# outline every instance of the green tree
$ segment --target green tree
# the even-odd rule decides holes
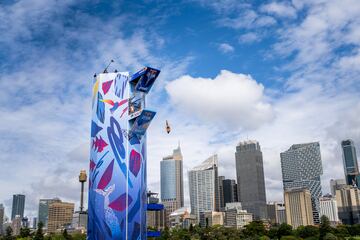
[[[67,229],[64,229],[62,233],[62,234],[64,238],[64,239],[69,240],[73,239],[72,238],[72,236],[68,234]]]
[[[346,226],[344,225],[338,225],[335,230],[335,235],[339,238],[345,238],[350,236],[350,235]]]
[[[285,223],[282,223],[279,227],[277,233],[278,240],[279,238],[280,240],[282,236],[289,236],[293,234],[292,227],[292,226]]]
[[[338,239],[335,235],[331,233],[327,233],[324,237],[323,239],[326,240],[337,240]]]
[[[298,238],[294,236],[283,236],[279,239],[282,240],[297,240]]]
[[[43,226],[44,226],[42,222],[39,222],[37,226],[37,230],[34,237],[34,240],[43,240],[44,238],[43,230]]]
[[[22,228],[20,228],[20,236],[21,238],[25,238],[30,236],[30,229],[26,227]]]
[[[277,236],[279,227],[271,227],[268,232],[267,234],[270,238],[271,239],[277,239]]]
[[[296,235],[301,238],[307,238],[316,236],[318,238],[319,233],[319,229],[318,228],[314,226],[309,225],[307,226],[302,226],[298,227],[296,231]]]
[[[15,238],[11,235],[13,234],[13,229],[9,226],[8,226],[5,231],[6,235],[5,233],[4,240],[12,240]]]
[[[254,221],[245,226],[243,232],[246,237],[250,237],[261,236],[265,235],[266,229],[265,231],[265,227],[262,221]]]
[[[327,216],[323,215],[323,217],[322,215],[320,221],[319,234],[320,232],[319,239],[322,240],[324,238],[327,233],[331,233],[332,232],[332,228],[330,224],[330,222]]]

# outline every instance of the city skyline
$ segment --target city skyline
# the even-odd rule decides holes
[[[287,150],[292,143],[320,141],[324,173],[322,177],[323,193],[330,192],[328,184],[330,179],[343,178],[342,152],[340,142],[350,138],[360,150],[359,120],[360,103],[358,74],[360,50],[358,29],[360,9],[358,1],[274,1],[268,3],[253,1],[243,5],[233,1],[184,1],[179,4],[129,1],[91,2],[71,1],[19,0],[0,5],[0,27],[3,33],[0,43],[0,86],[3,91],[0,96],[0,126],[2,151],[1,156],[0,183],[2,187],[0,202],[5,204],[6,216],[10,217],[12,195],[19,193],[26,195],[26,216],[37,216],[38,199],[58,197],[66,201],[79,203],[78,170],[88,168],[92,77],[95,72],[102,72],[111,59],[115,60],[109,70],[136,70],[146,65],[158,67],[163,71],[147,105],[158,112],[148,133],[148,179],[149,189],[160,192],[160,160],[173,149],[180,139],[184,160],[183,169],[184,173],[212,154],[217,153],[219,158],[219,175],[235,180],[234,147],[240,141],[255,139],[262,145],[267,201],[279,201],[283,198],[279,153]],[[185,206],[189,205],[188,181],[184,176]],[[164,129],[167,119],[172,129],[168,135]]]

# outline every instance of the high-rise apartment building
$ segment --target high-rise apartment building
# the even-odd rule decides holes
[[[48,215],[49,205],[52,203],[57,202],[61,202],[61,200],[57,198],[53,198],[55,199],[40,199],[39,201],[38,218],[38,222],[42,222],[45,229],[46,227],[47,229],[48,219]]]
[[[247,212],[247,211],[242,209],[241,203],[237,202],[232,202],[234,203],[227,203],[225,207],[225,219],[224,223],[225,227],[231,227],[239,229],[243,228],[243,227],[251,222],[252,222],[253,218],[252,214]]]
[[[223,187],[223,193],[224,205],[226,206],[227,203],[238,202],[237,189],[237,185],[234,179],[224,179],[222,183]]]
[[[71,225],[75,206],[74,203],[60,202],[54,202],[49,204],[48,213],[48,225],[47,232],[52,233],[56,232],[57,229],[62,228],[67,225]]]
[[[317,141],[312,143],[298,144],[292,145],[287,151],[280,153],[281,160],[281,164],[283,184],[284,191],[290,190],[294,188],[306,188],[310,191],[311,195],[313,211],[313,219],[315,223],[319,223],[319,210],[320,212],[319,203],[319,198],[322,196],[321,183],[320,177],[323,173],[320,150],[320,145]]]
[[[3,205],[4,204],[0,204],[0,235],[3,235],[3,227],[4,219],[5,209]]]
[[[347,139],[342,141],[341,144],[343,155],[343,161],[345,177],[347,185],[356,185],[359,189],[360,181],[360,177],[357,158],[356,151],[356,149],[354,143],[351,139]]]
[[[347,185],[345,179],[331,179],[330,181],[330,185],[331,195],[334,196],[335,196],[336,192],[336,190],[340,190],[343,187]]]
[[[213,155],[198,166],[197,166],[188,172],[190,197],[191,211],[192,214],[196,215],[198,222],[200,219],[200,213],[208,211],[219,211],[220,205],[218,177],[218,162],[217,155]]]
[[[332,225],[335,225],[339,223],[338,210],[337,205],[336,198],[335,198],[331,196],[324,196],[319,199],[320,207],[320,216],[321,216],[325,215],[329,220]]]
[[[15,218],[17,215],[21,217],[20,218],[21,220],[24,216],[25,202],[25,195],[19,194],[15,194],[17,195],[13,195],[12,210],[11,216],[11,220],[15,219]]]
[[[285,207],[284,203],[273,202],[267,204],[267,216],[270,223],[275,224],[279,224],[286,223],[286,220]]]
[[[219,176],[219,181],[218,179],[219,187],[219,198],[220,210],[223,211],[224,211],[225,207],[224,198],[223,181],[225,180],[225,177],[223,176]]]
[[[173,150],[173,154],[165,157],[163,159],[160,163],[160,170],[161,192],[161,201],[164,206],[166,210],[167,220],[168,222],[168,217],[170,213],[184,206],[184,198],[183,175],[183,158],[181,152],[180,145],[177,149]]]
[[[266,219],[266,197],[262,154],[259,143],[256,141],[245,141],[239,143],[236,148],[235,159],[236,157],[237,190],[238,196],[238,201],[242,203],[242,208],[253,214],[254,219]]]
[[[336,190],[336,199],[338,210],[338,214],[339,218],[343,224],[351,225],[360,223],[360,191],[358,188],[351,186],[348,185],[339,190]]]
[[[312,209],[311,194],[309,190],[305,188],[294,189],[295,188],[290,190],[285,190],[284,194],[285,204],[286,218],[286,222],[294,228],[301,226],[312,225],[314,224],[313,217]]]

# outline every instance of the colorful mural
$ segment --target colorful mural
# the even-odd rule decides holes
[[[92,102],[93,110],[91,128],[90,170],[89,179],[88,239],[146,239],[146,206],[147,196],[146,173],[146,130],[156,112],[144,110],[145,97],[160,71],[152,68],[145,68],[131,76],[128,72],[114,73],[105,73],[97,75],[93,88],[93,98]],[[133,100],[135,95],[136,95],[136,113]]]

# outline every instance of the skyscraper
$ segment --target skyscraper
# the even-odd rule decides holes
[[[161,177],[161,202],[174,202],[176,206],[174,207],[179,208],[183,207],[184,203],[183,177],[183,165],[182,161],[183,159],[180,146],[179,145],[177,149],[173,150],[173,154],[165,157],[163,159],[160,163]]]
[[[25,195],[19,194],[15,194],[17,195],[13,195],[12,209],[11,220],[15,219],[16,216],[19,215],[21,220],[24,216],[25,200]]]
[[[314,224],[313,218],[312,207],[311,195],[310,191],[306,188],[294,188],[289,190],[285,190],[284,194],[286,217],[286,222],[294,228],[301,226],[312,225]]]
[[[191,213],[196,215],[198,222],[200,219],[200,213],[208,211],[219,211],[220,205],[218,177],[218,162],[217,155],[213,155],[207,159],[201,164],[195,167],[188,172],[189,180],[190,201],[191,207]]]
[[[320,145],[317,141],[312,143],[298,144],[293,145],[286,151],[280,154],[281,159],[281,163],[283,184],[284,191],[290,190],[294,188],[305,188],[309,190],[311,194],[312,203],[313,211],[313,218],[315,223],[319,223],[319,199],[322,195],[320,177],[323,173],[322,166],[320,150]],[[287,204],[285,207],[288,208]]]
[[[341,144],[343,155],[343,160],[344,170],[346,182],[349,185],[356,185],[360,188],[360,180],[358,164],[357,160],[356,149],[354,143],[351,139],[347,139],[342,141]]]
[[[54,202],[50,204],[49,204],[48,225],[47,233],[48,232],[53,234],[56,230],[72,223],[73,214],[74,210],[74,203],[60,202]]]
[[[239,143],[236,148],[235,159],[236,157],[236,169],[237,179],[238,197],[238,201],[242,203],[242,208],[246,210],[254,215],[254,219],[266,219],[266,199],[265,186],[263,164],[263,159],[262,154],[259,143],[256,141],[245,141]]]
[[[339,190],[336,190],[336,199],[338,211],[338,214],[339,218],[343,224],[351,225],[360,223],[360,191],[358,188],[351,186],[348,185]]]
[[[345,179],[331,179],[330,181],[330,185],[331,195],[334,196],[335,196],[336,192],[336,190],[338,190],[342,188],[342,187],[346,185],[346,183]]]
[[[226,206],[227,203],[231,203],[236,202],[238,201],[237,196],[237,185],[234,179],[224,179],[222,182],[223,189],[223,193],[224,205]]]
[[[223,180],[225,180],[225,177],[223,176],[219,176],[219,181],[218,179],[219,187],[219,198],[220,210],[223,211],[225,210],[224,195],[223,184]]]
[[[168,222],[168,217],[170,213],[184,206],[184,200],[183,177],[183,161],[182,163],[183,158],[181,152],[180,145],[177,149],[173,150],[173,154],[165,157],[163,159],[160,163],[160,167],[161,193],[161,201],[164,205],[166,210],[167,220]]]
[[[3,229],[4,215],[5,209],[3,205],[4,204],[0,204],[0,235],[3,235]]]
[[[56,198],[52,199],[40,199],[39,202],[38,218],[38,222],[42,222],[44,227],[47,228],[48,220],[48,213],[49,205],[54,202],[61,202],[61,200]]]

